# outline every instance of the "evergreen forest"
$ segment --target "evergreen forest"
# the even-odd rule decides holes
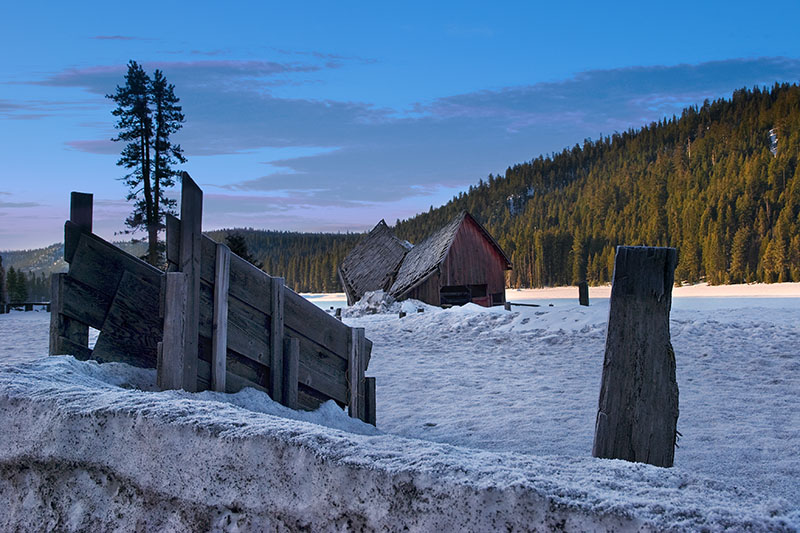
[[[397,236],[416,243],[462,210],[467,210],[487,228],[511,258],[514,269],[507,275],[510,287],[535,287],[572,284],[584,279],[595,284],[611,281],[616,245],[676,246],[680,258],[675,279],[685,282],[731,283],[800,281],[800,171],[797,166],[800,143],[800,86],[777,83],[774,87],[736,90],[730,99],[722,99],[687,108],[679,115],[633,130],[613,134],[508,168],[503,176],[490,176],[443,206],[396,224]]]

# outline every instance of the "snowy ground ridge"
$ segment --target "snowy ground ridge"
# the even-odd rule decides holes
[[[221,396],[145,391],[153,373],[55,356],[0,369],[0,496],[7,506],[0,517],[0,529],[117,530],[314,530],[521,531],[561,529],[574,531],[709,530],[792,531],[798,524],[797,512],[779,502],[760,504],[754,496],[690,474],[630,463],[570,457],[543,457],[476,450],[389,435],[367,430],[356,433],[340,429],[330,413],[319,420],[328,426],[248,409]]]

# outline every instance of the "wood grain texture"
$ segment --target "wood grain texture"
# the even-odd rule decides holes
[[[292,409],[298,409],[299,353],[299,342],[297,338],[285,337],[284,340],[283,382],[283,404]]]
[[[344,324],[290,289],[286,287],[284,300],[285,310],[284,319],[285,325],[295,331],[300,332],[309,339],[345,359],[348,349],[349,328]]]
[[[185,344],[184,338],[186,329],[186,301],[187,279],[183,272],[166,273],[162,354],[162,360],[157,377],[158,385],[161,390],[183,388],[183,352]]]
[[[283,379],[283,360],[284,310],[284,292],[285,290],[283,278],[272,277],[271,281],[270,328],[270,352],[269,363],[271,375],[270,392],[271,398],[275,401],[282,403]]]
[[[183,389],[192,392],[198,391],[197,379],[198,328],[200,299],[202,224],[202,205],[203,195],[201,190],[185,171],[182,175],[181,208],[180,269],[186,276],[187,281],[186,300],[186,329],[184,339],[183,358]]]
[[[93,351],[93,358],[102,362],[124,362],[138,367],[149,368],[157,368],[157,343],[162,340],[162,324],[158,316],[160,285],[154,285],[137,277],[129,272],[124,272],[116,294],[112,302]]]
[[[51,275],[51,308],[49,338],[49,355],[73,355],[81,359],[88,358],[92,352],[88,348],[88,325],[64,314],[64,306],[71,307],[70,294],[65,290],[65,286],[68,282],[68,276],[65,272]]]
[[[216,262],[213,307],[212,350],[212,389],[221,392],[225,392],[228,320],[228,295],[230,264],[230,250],[223,244],[218,244],[216,248]]]
[[[677,254],[674,248],[630,247],[618,247],[615,262],[604,363],[593,449],[594,457],[621,459],[667,467],[673,465],[678,413],[678,392],[674,353],[670,342],[669,317]]]

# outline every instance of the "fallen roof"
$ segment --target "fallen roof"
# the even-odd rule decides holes
[[[361,239],[340,265],[339,270],[345,290],[351,299],[358,300],[368,291],[381,290],[387,290],[391,284],[398,266],[408,251],[410,244],[397,238],[382,219],[369,233],[365,238]]]

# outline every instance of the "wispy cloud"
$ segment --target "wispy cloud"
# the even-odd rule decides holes
[[[274,147],[328,147],[328,151],[270,162],[271,172],[257,166],[222,184],[235,196],[259,197],[252,209],[260,205],[278,211],[297,206],[328,206],[342,209],[429,195],[436,191],[472,183],[492,172],[501,172],[509,165],[581,142],[584,138],[635,128],[678,112],[687,105],[725,96],[742,87],[800,79],[800,60],[788,57],[718,61],[694,65],[654,66],[583,72],[564,80],[442,97],[404,110],[380,108],[364,102],[279,98],[264,90],[264,84],[291,73],[303,74],[327,67],[311,63],[275,62],[207,61],[146,64],[146,68],[163,68],[182,100],[188,122],[176,137],[191,158],[209,155],[243,154]],[[120,81],[124,68],[98,67],[60,72],[44,82],[59,86],[82,87],[102,95]],[[105,140],[74,140],[67,143],[73,149],[106,154],[117,153],[120,148]]]
[[[0,208],[28,208],[40,206],[41,204],[34,202],[0,202]]]

